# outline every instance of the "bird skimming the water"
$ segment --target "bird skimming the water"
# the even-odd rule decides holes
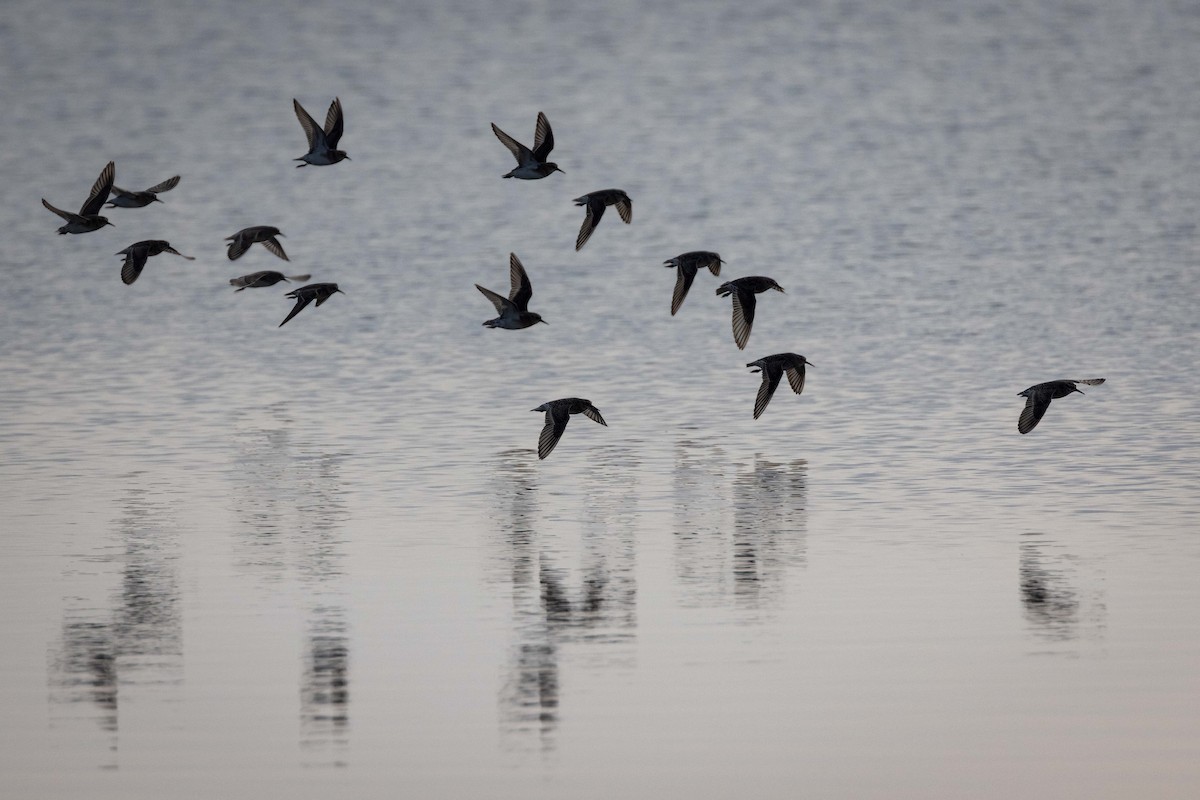
[[[784,289],[772,278],[759,276],[750,276],[737,279],[724,283],[716,290],[716,294],[721,297],[732,295],[732,324],[734,339],[739,349],[744,349],[748,341],[755,315],[756,301],[756,294],[773,289],[783,293]]]
[[[162,202],[156,195],[172,189],[180,182],[180,176],[176,175],[144,191],[132,192],[113,186],[111,199],[106,207],[138,208],[146,206],[153,202]]]
[[[232,236],[226,238],[230,243],[228,247],[228,260],[235,260],[241,257],[253,243],[262,243],[267,250],[285,261],[289,260],[282,246],[276,237],[283,236],[279,229],[271,226],[255,226],[240,230]]]
[[[334,294],[341,291],[336,283],[316,283],[297,288],[284,296],[296,300],[295,306],[278,327],[281,327],[290,320],[308,305],[315,300],[318,308]]]
[[[554,136],[545,113],[539,112],[537,118],[534,141],[532,150],[517,141],[492,123],[491,127],[496,137],[509,149],[519,165],[501,177],[533,180],[544,178],[556,171],[566,173],[554,163],[546,160],[554,146]]]
[[[230,280],[230,285],[240,287],[235,291],[241,291],[247,288],[259,288],[272,286],[282,281],[305,281],[311,278],[310,274],[286,276],[277,271],[259,271]]]
[[[539,314],[528,311],[528,304],[532,294],[532,286],[527,274],[515,253],[510,253],[510,292],[507,298],[477,284],[476,288],[493,303],[499,316],[495,319],[485,321],[482,325],[492,328],[521,329],[529,327],[539,322],[545,322]]]
[[[608,189],[592,192],[577,198],[573,202],[578,206],[587,206],[586,215],[578,234],[575,248],[578,252],[589,239],[602,216],[606,207],[610,205],[615,205],[622,220],[628,225],[632,220],[632,201],[624,190],[617,189]]]
[[[134,283],[138,278],[147,262],[148,258],[165,252],[177,255],[187,260],[196,260],[192,257],[187,256],[177,251],[166,240],[144,240],[136,243],[115,254],[126,256],[121,271],[122,281],[127,285]]]
[[[43,198],[41,202],[44,207],[61,217],[67,223],[56,230],[60,234],[76,234],[94,231],[111,224],[107,218],[98,214],[112,190],[115,173],[115,164],[111,160],[102,171],[92,187],[87,199],[77,214],[58,209],[50,204]]]
[[[1035,428],[1044,415],[1053,399],[1059,399],[1076,392],[1083,394],[1076,384],[1099,385],[1105,382],[1105,378],[1075,380],[1067,379],[1050,381],[1032,386],[1017,395],[1027,399],[1018,421],[1018,432],[1025,435]]]
[[[575,398],[564,398],[545,403],[531,411],[545,411],[545,424],[539,437],[538,448],[538,459],[545,459],[556,446],[563,433],[571,415],[581,413],[598,423],[608,427],[599,410],[587,399]]]
[[[664,262],[664,267],[677,267],[677,278],[672,298],[671,315],[675,315],[681,306],[689,291],[698,270],[708,268],[714,276],[718,276],[723,262],[718,253],[706,251],[692,251],[680,255]]]
[[[754,410],[754,419],[758,419],[771,399],[779,383],[784,372],[786,372],[790,386],[796,394],[800,394],[804,387],[806,366],[814,366],[802,355],[791,353],[780,353],[762,358],[747,364],[746,367],[757,367],[753,372],[762,374],[762,382],[757,394]]]
[[[328,110],[324,128],[319,127],[314,120],[295,98],[293,101],[295,113],[308,139],[309,152],[295,160],[304,161],[297,168],[308,165],[331,165],[350,158],[347,153],[336,148],[343,133],[343,113],[339,98],[335,98]]]

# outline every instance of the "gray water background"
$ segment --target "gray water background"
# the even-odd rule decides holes
[[[1193,3],[312,3],[10,3],[0,20],[4,121],[0,341],[0,634],[0,794],[15,797],[734,797],[1194,797],[1200,785],[1200,501],[1198,216],[1200,212],[1200,5]],[[695,248],[721,252],[725,278],[769,274],[788,290],[763,296],[747,350],[733,346],[729,305],[704,273],[674,319],[667,258]],[[184,177],[154,208],[111,211],[114,228],[62,238],[38,198],[74,210],[108,159],[127,190]],[[525,262],[545,325],[514,333],[480,327],[493,311],[472,284],[505,290],[509,251]],[[287,285],[233,294],[227,279],[259,269],[307,272],[346,291],[279,328]],[[335,95],[345,106],[347,164],[294,170],[305,141],[289,104],[296,96],[319,121]],[[529,143],[539,109],[551,118],[563,173],[537,183],[499,180],[513,164],[488,122]],[[816,362],[801,397],[782,387],[760,420],[750,418],[759,381],[743,364],[785,350]],[[1104,376],[1108,383],[1056,402],[1034,433],[1016,434],[1021,389],[1046,379]],[[566,395],[591,398],[609,427],[575,416],[550,460],[535,459],[541,402]],[[634,198],[632,226],[609,211],[581,253],[572,248],[583,212],[570,199],[612,185]],[[195,263],[162,254],[127,288],[112,253],[145,238],[167,238]],[[290,265],[259,249],[229,263],[222,238],[260,223],[282,228]]]

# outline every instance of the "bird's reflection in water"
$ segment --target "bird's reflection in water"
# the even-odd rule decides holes
[[[498,453],[494,481],[499,512],[500,555],[511,584],[515,637],[500,697],[501,723],[510,745],[521,748],[532,734],[543,752],[553,751],[560,718],[561,660],[567,653],[605,669],[629,663],[636,623],[636,595],[633,522],[636,511],[636,469],[631,469],[630,455],[622,448],[602,449],[588,475],[588,485],[583,500],[582,551],[575,554],[574,528],[548,524],[540,518],[537,464],[526,449]]]
[[[721,446],[683,439],[676,446],[674,484],[676,568],[685,603],[702,607],[733,603],[736,607],[757,611],[772,605],[785,585],[788,571],[804,565],[806,556],[807,461],[774,462],[757,455],[752,464],[732,464]]]
[[[1103,631],[1106,609],[1099,589],[1087,594],[1078,586],[1084,579],[1078,561],[1041,533],[1025,533],[1020,544],[1019,585],[1021,602],[1029,632],[1044,649],[1040,651],[1074,654],[1081,638],[1099,637]]]
[[[300,742],[305,766],[345,766],[349,749],[349,719],[350,637],[344,609],[344,524],[347,518],[344,481],[341,476],[343,455],[322,452],[296,432],[286,405],[281,403],[265,409],[266,419],[258,422],[247,419],[244,428],[236,434],[237,450],[234,462],[234,508],[238,518],[239,568],[271,584],[294,575],[303,586],[303,612],[307,619],[300,666]]]
[[[349,640],[343,609],[339,606],[319,606],[311,610],[304,658],[305,663],[301,681],[301,745],[307,755],[320,763],[320,753],[331,752],[330,765],[343,766],[349,743]]]
[[[734,595],[739,605],[756,609],[773,600],[783,588],[785,574],[790,568],[804,566],[806,555],[807,462],[801,459],[779,464],[756,456],[753,466],[747,470],[740,469],[734,480],[733,573]]]
[[[119,699],[122,693],[142,698],[157,693],[174,694],[182,682],[183,640],[179,581],[176,568],[180,546],[180,534],[172,502],[173,488],[149,482],[145,472],[121,476],[127,488],[120,502],[122,515],[113,524],[117,548],[102,547],[78,573],[109,574],[117,580],[114,588],[95,592],[93,598],[78,596],[67,600],[61,642],[51,646],[50,700],[56,724],[76,724],[84,718],[104,735],[102,767],[117,767],[119,722]],[[96,564],[111,565],[111,570],[96,569]],[[93,712],[81,714],[79,709],[89,707]],[[85,586],[84,581],[72,581],[73,586]]]

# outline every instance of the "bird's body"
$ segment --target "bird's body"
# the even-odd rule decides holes
[[[253,243],[262,243],[267,250],[285,261],[289,260],[282,246],[276,237],[284,236],[279,229],[271,226],[253,226],[241,230],[232,236],[225,238],[230,242],[227,253],[229,260],[235,260],[241,257]]]
[[[107,207],[138,208],[146,206],[153,202],[162,202],[156,195],[174,188],[180,182],[180,176],[176,175],[146,190],[133,192],[112,186],[112,195]]]
[[[260,288],[272,286],[282,281],[305,281],[311,278],[311,274],[286,276],[277,271],[259,271],[230,280],[230,285],[238,287],[236,291],[241,291],[247,288]]]
[[[115,254],[125,256],[121,272],[122,281],[127,285],[134,283],[138,278],[150,257],[166,252],[177,255],[187,260],[196,260],[192,257],[184,255],[176,250],[166,240],[145,240],[136,243]]]
[[[759,276],[748,276],[724,283],[716,290],[716,294],[722,297],[732,295],[732,324],[734,339],[739,349],[744,349],[748,341],[754,319],[756,306],[756,295],[772,289],[783,293],[784,289],[772,278]]]
[[[92,187],[88,197],[77,214],[54,207],[43,198],[41,202],[44,207],[64,219],[67,223],[56,230],[60,234],[77,234],[94,231],[112,223],[99,212],[111,193],[115,174],[115,164],[111,160],[102,171]]]
[[[343,112],[339,97],[334,99],[328,110],[324,127],[320,127],[296,99],[293,99],[295,113],[308,139],[309,152],[294,160],[303,161],[297,168],[309,165],[332,165],[350,157],[343,151],[336,148],[343,133],[344,121]]]
[[[300,287],[284,295],[295,300],[296,304],[291,311],[278,327],[281,327],[294,317],[304,308],[315,300],[318,308],[334,294],[341,291],[336,283],[316,283]]]
[[[510,292],[507,298],[477,284],[476,288],[493,303],[499,316],[494,319],[486,321],[482,324],[488,328],[522,329],[544,321],[540,314],[528,311],[528,304],[532,295],[532,286],[527,274],[515,253],[510,253]]]
[[[539,459],[545,459],[555,447],[562,435],[569,420],[570,415],[582,413],[599,424],[607,426],[600,412],[589,400],[580,398],[564,398],[545,403],[531,411],[545,412],[545,424],[539,437],[538,450]]]
[[[586,215],[578,234],[575,248],[578,252],[589,239],[602,216],[606,207],[610,205],[615,205],[622,220],[628,225],[632,220],[632,201],[625,191],[618,189],[607,189],[593,192],[574,199],[574,203],[578,206],[586,206]]]
[[[1023,435],[1033,430],[1041,420],[1053,399],[1059,399],[1076,392],[1083,394],[1076,384],[1099,385],[1105,382],[1104,377],[1095,379],[1067,379],[1050,381],[1032,386],[1017,395],[1027,399],[1018,421],[1018,431]]]
[[[807,366],[813,366],[804,356],[792,353],[781,353],[768,356],[747,364],[746,367],[756,367],[755,372],[762,372],[762,381],[756,399],[753,417],[758,419],[771,399],[783,375],[786,371],[789,384],[795,393],[799,394],[803,391]]]
[[[534,180],[544,178],[556,171],[563,172],[555,163],[546,160],[554,146],[553,132],[544,113],[538,112],[533,149],[526,147],[492,123],[491,126],[495,136],[509,149],[519,165],[501,177]]]
[[[705,268],[709,269],[714,276],[718,276],[723,262],[718,253],[707,251],[692,251],[680,255],[664,262],[664,266],[677,268],[677,278],[672,297],[671,313],[672,317],[677,313],[688,293],[698,271]]]

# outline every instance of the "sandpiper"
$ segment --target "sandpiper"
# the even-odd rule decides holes
[[[296,315],[311,302],[315,300],[318,308],[335,293],[341,292],[336,283],[316,283],[297,288],[284,296],[296,300],[296,305],[278,327],[281,327]]]
[[[695,277],[699,269],[708,268],[714,276],[718,276],[723,262],[718,253],[707,251],[692,251],[677,256],[664,262],[664,266],[677,268],[677,278],[672,298],[671,311],[672,316],[676,315],[688,293]]]
[[[289,260],[282,246],[276,237],[283,235],[278,228],[267,226],[255,226],[240,230],[232,236],[225,239],[231,242],[228,248],[228,260],[235,260],[241,257],[253,243],[262,243],[267,250],[285,261]]]
[[[1017,395],[1027,398],[1025,406],[1020,415],[1018,422],[1018,433],[1026,434],[1035,428],[1044,415],[1052,400],[1062,398],[1074,392],[1084,393],[1077,388],[1077,384],[1098,385],[1105,383],[1105,378],[1075,380],[1067,379],[1050,381],[1032,386]]]
[[[111,160],[102,171],[92,187],[88,198],[77,214],[58,209],[50,204],[43,198],[41,202],[49,210],[61,217],[67,223],[56,230],[60,234],[76,234],[94,231],[111,224],[106,217],[98,214],[112,190],[115,173],[115,164]]]
[[[348,154],[344,151],[335,149],[343,133],[343,112],[339,97],[334,99],[328,110],[324,128],[320,127],[294,97],[293,101],[295,113],[308,138],[309,152],[296,159],[303,162],[297,168],[307,165],[329,165],[337,163],[344,159],[349,160]]]
[[[716,291],[716,295],[723,297],[732,294],[732,324],[734,339],[739,349],[744,349],[747,344],[754,318],[756,305],[756,294],[772,289],[782,292],[785,290],[772,278],[759,276],[750,276],[737,279],[724,283]]]
[[[196,260],[192,257],[187,256],[177,251],[166,240],[146,240],[135,243],[114,255],[124,255],[125,257],[121,272],[122,281],[127,285],[134,283],[138,278],[147,262],[148,258],[165,252],[177,255],[187,260]]]
[[[587,399],[575,398],[564,398],[545,403],[531,411],[545,411],[545,424],[539,437],[538,448],[538,459],[545,459],[556,446],[563,433],[571,415],[581,413],[598,423],[607,426],[599,410]]]
[[[747,364],[746,367],[756,367],[752,372],[762,374],[762,382],[757,394],[754,410],[754,419],[758,419],[765,409],[776,389],[784,372],[786,372],[790,386],[796,394],[801,394],[804,386],[806,365],[813,366],[804,356],[792,353],[781,353],[767,356]]]
[[[499,316],[495,319],[485,321],[482,325],[492,328],[521,329],[529,327],[539,322],[545,322],[539,314],[528,311],[528,304],[532,294],[532,286],[527,274],[515,253],[510,253],[510,292],[507,298],[475,283],[476,288],[493,303]]]
[[[172,189],[180,182],[180,176],[176,175],[144,191],[132,192],[113,186],[111,199],[106,207],[137,208],[146,206],[153,202],[162,202],[156,195]]]
[[[616,189],[607,189],[593,192],[577,198],[573,201],[577,206],[587,206],[587,212],[578,235],[575,248],[578,252],[589,239],[602,216],[607,205],[615,205],[622,220],[628,225],[632,220],[632,201],[624,190]]]
[[[247,288],[259,288],[272,286],[282,281],[294,281],[299,282],[311,279],[311,274],[286,276],[277,271],[259,271],[230,280],[230,285],[240,287],[235,291],[241,291]]]
[[[545,114],[539,111],[535,131],[534,144],[532,150],[517,141],[492,123],[491,126],[495,136],[509,149],[519,165],[501,177],[533,180],[544,178],[556,171],[566,173],[554,163],[546,160],[554,146],[554,136]]]

